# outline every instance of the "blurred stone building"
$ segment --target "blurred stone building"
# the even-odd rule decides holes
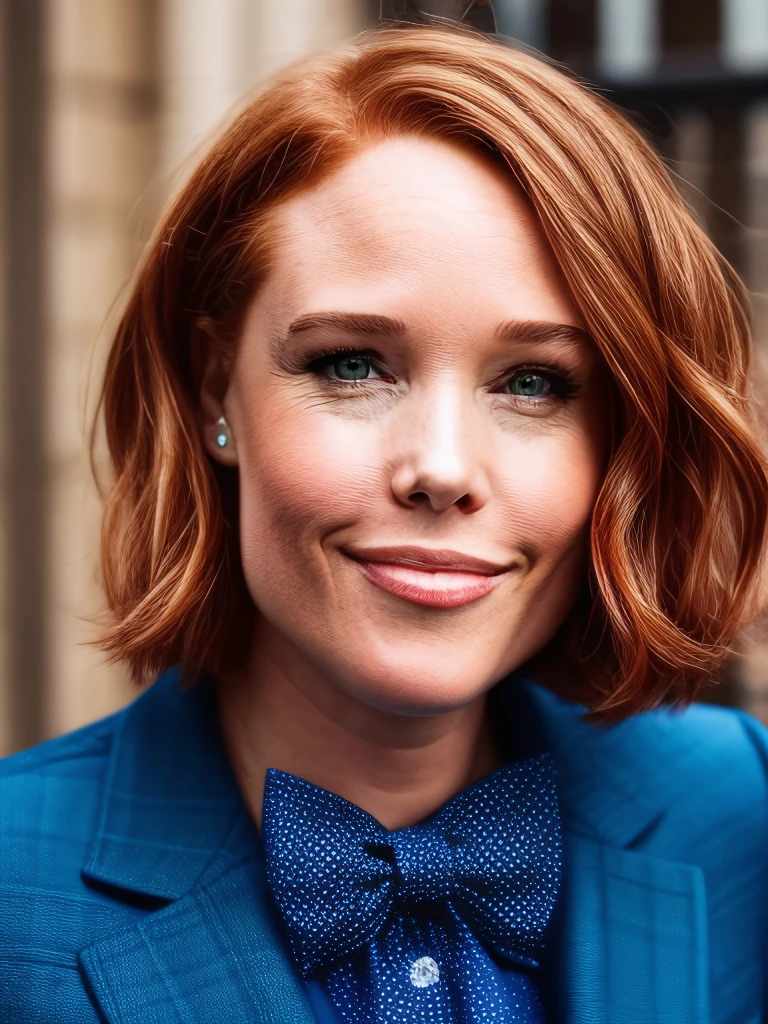
[[[462,16],[468,0],[0,0],[1,98],[0,109],[0,473],[0,755],[67,730],[118,708],[134,695],[122,668],[106,665],[104,655],[83,643],[94,636],[87,617],[101,608],[98,574],[100,503],[90,478],[85,432],[115,311],[161,205],[184,162],[249,88],[272,70],[309,50],[352,35],[385,14]],[[561,59],[633,110],[679,174],[690,202],[756,294],[757,331],[762,340],[768,328],[764,299],[768,278],[768,0],[494,0],[497,28]],[[755,643],[733,667],[726,695],[768,718],[762,692],[768,692],[768,663]],[[490,29],[491,5],[477,0],[473,16],[478,27]]]

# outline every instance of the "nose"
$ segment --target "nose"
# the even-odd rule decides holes
[[[453,505],[465,512],[473,512],[483,507],[490,499],[490,483],[487,471],[490,443],[481,415],[471,396],[467,396],[454,385],[443,385],[413,393],[400,409],[391,486],[392,492],[399,503],[408,507],[429,506],[435,511],[442,511]]]

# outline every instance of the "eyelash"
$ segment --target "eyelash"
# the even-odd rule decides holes
[[[497,386],[503,385],[526,371],[539,374],[549,381],[552,391],[549,395],[529,397],[528,401],[544,401],[553,399],[565,402],[573,398],[579,391],[581,386],[574,378],[569,368],[552,359],[546,366],[533,363],[520,364],[507,371],[498,380]],[[322,372],[341,356],[352,354],[361,356],[370,360],[374,369],[379,370],[377,354],[373,351],[350,346],[338,346],[315,355],[303,365],[305,371],[323,377],[331,387],[340,390],[358,390],[361,384],[368,383],[365,379],[358,381],[345,381],[330,377]],[[526,397],[507,394],[510,399],[520,399]],[[386,384],[386,378],[380,378],[381,382]]]

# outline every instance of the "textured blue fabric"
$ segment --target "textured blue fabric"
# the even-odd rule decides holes
[[[468,787],[423,823],[390,832],[364,810],[333,793],[281,771],[268,769],[263,804],[262,829],[268,880],[285,923],[296,960],[304,977],[319,976],[345,1024],[365,1021],[398,1024],[403,1021],[544,1023],[545,1017],[536,981],[516,968],[537,968],[559,888],[561,869],[561,838],[552,756],[546,753],[506,765]],[[516,967],[499,965],[489,951]]]
[[[175,669],[165,674],[125,712],[0,762],[0,1023],[15,1024],[317,1024],[315,993],[295,968],[277,910],[270,897],[260,845],[229,768],[207,688],[181,690]],[[768,733],[756,720],[740,712],[696,704],[683,713],[655,710],[608,729],[583,722],[583,709],[532,683],[512,676],[499,685],[513,747],[528,755],[550,750],[556,763],[564,842],[564,874],[556,933],[546,949],[552,981],[546,988],[555,1024],[768,1024],[764,1001],[768,958]]]

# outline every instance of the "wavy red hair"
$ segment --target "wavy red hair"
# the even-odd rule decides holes
[[[593,681],[589,700],[596,718],[610,721],[667,702],[688,701],[724,660],[738,628],[753,612],[765,541],[768,494],[764,453],[748,398],[750,334],[745,293],[739,279],[693,220],[655,151],[612,105],[543,60],[473,32],[433,27],[381,29],[302,60],[271,81],[219,136],[168,208],[147,248],[111,347],[100,402],[114,477],[105,503],[101,569],[110,613],[97,643],[142,681],[179,662],[186,677],[231,670],[243,659],[254,612],[243,580],[237,534],[237,478],[205,455],[198,422],[194,344],[203,336],[231,353],[245,306],[268,270],[271,256],[270,214],[280,200],[311,187],[361,147],[396,134],[463,141],[500,161],[526,192],[614,381],[618,408],[613,450],[592,518],[589,621],[584,636]]]

